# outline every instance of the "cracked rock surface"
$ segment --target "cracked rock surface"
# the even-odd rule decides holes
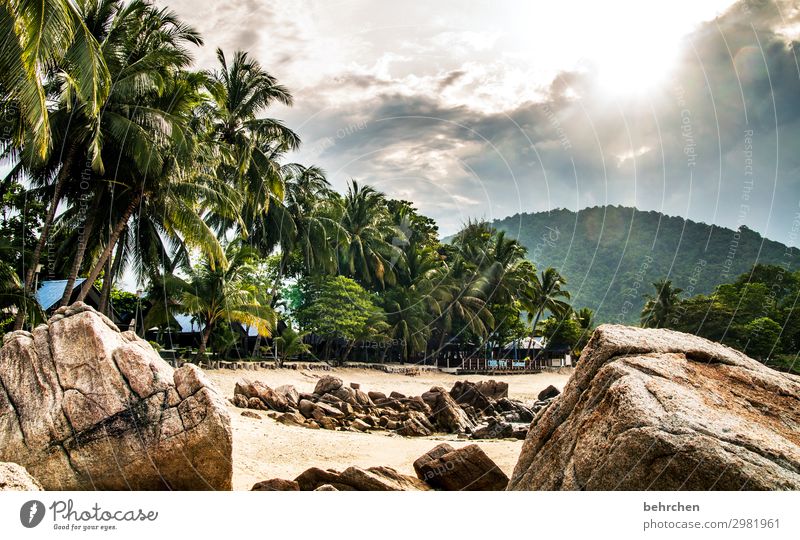
[[[203,372],[191,364],[174,370],[146,342],[131,332],[120,332],[110,320],[83,303],[57,310],[47,323],[39,326],[32,333],[21,331],[6,334],[0,356],[0,461],[12,461],[24,466],[48,490],[232,489],[232,433],[225,403]]]
[[[595,331],[563,393],[532,424],[508,487],[512,490],[800,490],[800,377],[778,372],[728,347],[691,335],[667,330],[646,329],[604,324]]]

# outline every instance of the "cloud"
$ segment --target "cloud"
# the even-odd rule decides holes
[[[443,233],[451,233],[470,217],[494,218],[522,212],[605,204],[628,204],[734,228],[744,224],[780,241],[791,242],[793,219],[800,209],[800,76],[797,45],[800,11],[791,1],[739,1],[717,17],[707,7],[703,13],[683,12],[681,28],[690,33],[679,43],[667,42],[661,30],[647,43],[647,28],[631,34],[640,41],[614,43],[617,82],[598,75],[606,66],[591,54],[605,47],[606,32],[618,34],[622,26],[606,25],[601,12],[571,24],[570,6],[556,20],[537,15],[536,9],[504,6],[478,13],[451,3],[433,10],[425,3],[411,2],[391,8],[353,2],[326,4],[243,3],[213,4],[201,20],[208,44],[255,46],[254,54],[294,90],[296,107],[269,112],[298,130],[306,144],[293,158],[322,165],[339,188],[351,177],[373,184],[391,195],[413,200],[440,223]],[[660,75],[658,84],[625,92],[627,82],[636,87],[643,52],[653,51],[647,73]],[[682,8],[669,4],[648,25]],[[187,0],[181,0],[179,11],[192,9]],[[525,23],[528,13],[536,23]]]

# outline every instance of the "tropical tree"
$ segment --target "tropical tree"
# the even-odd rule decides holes
[[[213,223],[220,231],[235,226],[240,234],[247,235],[255,220],[268,210],[273,197],[282,200],[284,193],[284,178],[279,161],[286,151],[297,149],[300,143],[299,136],[276,119],[260,117],[261,113],[276,103],[292,105],[292,97],[288,90],[243,51],[236,51],[230,64],[222,49],[217,49],[218,68],[204,73],[207,78],[206,87],[211,98],[204,108],[203,112],[210,138],[216,144],[222,158],[217,173],[233,184],[242,195],[243,208],[240,213],[241,221],[233,220],[228,216],[215,216]]]
[[[643,295],[646,301],[643,309],[641,313],[641,327],[661,328],[667,326],[668,321],[671,319],[680,300],[679,296],[683,289],[673,287],[671,281],[666,279],[662,279],[652,284],[656,291],[656,295]]]
[[[570,300],[570,293],[561,288],[566,285],[566,280],[553,267],[549,267],[538,276],[534,268],[528,275],[528,280],[526,286],[521,292],[521,301],[528,314],[528,319],[531,324],[532,336],[536,334],[537,325],[542,315],[547,311],[557,316],[566,312],[571,309],[569,304],[564,300]]]
[[[348,352],[356,341],[376,333],[374,329],[379,326],[384,316],[382,311],[374,302],[373,296],[354,280],[344,276],[315,276],[304,279],[301,284],[302,299],[295,315],[304,329],[324,339],[325,343],[323,358],[329,361],[335,342],[344,346]]]
[[[398,246],[407,240],[402,232],[394,226],[388,213],[384,195],[369,186],[359,186],[356,181],[352,181],[341,203],[339,219],[341,226],[333,240],[337,247],[340,272],[354,278],[367,287],[376,287],[381,289],[396,282],[397,268],[404,266],[403,253]]]
[[[740,347],[744,352],[761,360],[766,359],[775,354],[780,352],[780,338],[782,329],[780,325],[768,317],[760,317],[749,322],[744,328],[744,334],[746,337]]]
[[[203,327],[197,358],[202,358],[205,352],[209,337],[217,325],[235,322],[255,328],[261,336],[269,337],[276,326],[276,316],[262,292],[255,287],[247,278],[254,270],[252,263],[255,256],[254,251],[239,240],[228,245],[226,249],[227,266],[214,265],[207,259],[193,268],[182,295],[180,309],[193,315]]]
[[[291,357],[306,353],[310,350],[310,346],[303,341],[308,336],[308,332],[299,332],[293,329],[291,325],[287,325],[280,334],[279,336],[275,337],[273,341],[276,351],[276,365],[280,368],[287,359]]]

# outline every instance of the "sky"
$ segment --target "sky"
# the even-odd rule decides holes
[[[788,245],[800,246],[800,63],[796,41],[800,36],[800,5],[790,1],[677,0],[584,2],[423,1],[171,0],[161,1],[203,34],[206,45],[195,53],[198,67],[214,68],[216,47],[225,51],[246,50],[293,92],[294,107],[275,107],[264,114],[284,120],[304,141],[291,160],[324,168],[335,188],[344,191],[350,178],[370,184],[392,197],[412,200],[421,212],[436,219],[444,236],[453,233],[470,218],[495,219],[519,213],[610,204],[632,206],[732,228],[745,225]]]

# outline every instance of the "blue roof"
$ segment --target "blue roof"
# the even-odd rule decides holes
[[[201,323],[192,321],[193,316],[186,314],[174,314],[173,317],[180,327],[180,332],[186,333],[190,333],[199,332],[203,329],[205,325]]]
[[[63,295],[68,280],[53,280],[51,281],[45,281],[41,283],[36,293],[36,299],[45,312],[60,301]],[[85,278],[76,278],[74,285],[73,290],[81,285],[85,280]]]

